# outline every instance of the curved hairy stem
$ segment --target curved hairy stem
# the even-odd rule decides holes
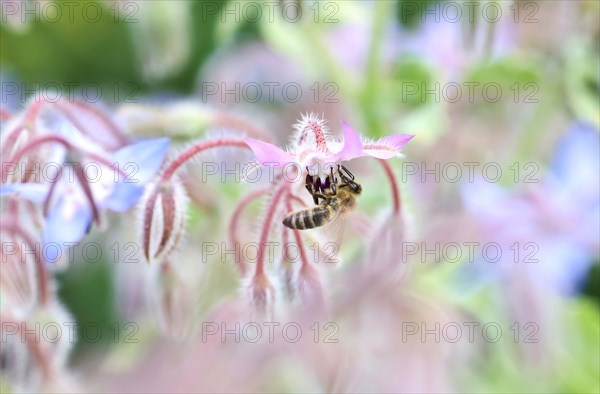
[[[236,252],[236,262],[238,265],[243,277],[247,272],[247,266],[246,261],[242,258],[239,247],[239,237],[237,232],[242,214],[249,204],[256,200],[258,198],[268,193],[271,189],[270,187],[268,188],[258,189],[245,196],[237,205],[231,217],[229,224],[229,234],[230,242],[234,245]]]

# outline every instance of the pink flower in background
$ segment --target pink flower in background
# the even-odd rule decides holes
[[[495,59],[500,58],[511,52],[514,48],[515,34],[510,18],[503,18],[497,23],[481,22],[477,28],[465,33],[465,25],[444,20],[438,21],[427,19],[416,32],[403,31],[399,39],[402,44],[401,56],[413,56],[420,59],[425,59],[433,65],[440,71],[443,78],[448,81],[454,81],[461,78],[473,63],[487,57]]]
[[[513,253],[505,253],[499,266],[486,265],[485,276],[495,273],[505,276],[511,273],[529,277],[532,281],[565,295],[576,293],[598,255],[598,239],[600,232],[599,176],[598,171],[600,142],[597,131],[590,125],[577,122],[572,125],[557,146],[552,162],[544,179],[523,192],[517,193],[483,181],[463,187],[463,198],[467,211],[477,219],[487,237]],[[520,254],[515,254],[515,244],[520,248]],[[522,261],[529,264],[517,264]]]

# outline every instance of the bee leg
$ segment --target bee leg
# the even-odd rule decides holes
[[[342,175],[340,171],[340,167],[351,180],[354,180],[355,178],[353,174],[344,166],[342,165],[338,165],[338,173],[339,171],[341,176]]]
[[[333,166],[331,169],[331,175],[326,177],[325,186],[326,189],[330,189],[332,195],[336,195],[337,191],[336,184],[337,183],[333,173]]]
[[[318,199],[316,195],[315,197],[315,193],[317,193],[321,190],[319,190],[321,184],[319,178],[315,179],[310,173],[308,167],[307,168],[307,173],[305,182],[305,186],[306,188],[313,198],[315,205],[318,205]]]
[[[314,193],[313,196],[317,204],[318,204],[318,198],[320,198],[324,200],[328,200],[328,198],[325,194],[321,193]]]
[[[342,166],[338,165],[338,173],[340,176],[341,180],[343,184],[342,186],[346,184],[348,184],[348,177],[341,171],[341,167]]]
[[[316,198],[320,195],[323,195],[323,190],[325,185],[321,180],[319,177],[316,177],[314,189],[313,193],[313,197],[315,204],[318,204],[318,198]]]
[[[307,173],[305,181],[305,186],[309,193],[312,195],[314,191],[314,177]]]

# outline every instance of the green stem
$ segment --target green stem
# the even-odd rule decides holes
[[[539,96],[540,101],[537,105],[538,107],[536,112],[526,126],[521,137],[516,151],[511,162],[522,162],[531,158],[538,149],[540,140],[543,138],[543,133],[547,131],[549,122],[557,119],[550,115],[559,105],[561,100],[558,89],[547,85],[544,94]]]
[[[392,14],[391,6],[394,2],[384,1],[376,1],[375,6],[372,28],[371,39],[365,72],[364,86],[361,99],[361,103],[363,108],[367,128],[372,136],[381,136],[383,132],[382,122],[378,113],[377,109],[379,105],[378,94],[380,90],[379,86],[380,62],[382,41],[387,25],[387,20]]]
[[[349,74],[336,60],[331,54],[328,48],[322,40],[322,33],[318,30],[318,25],[310,21],[302,24],[306,39],[315,52],[315,57],[321,60],[322,65],[329,77],[334,78],[341,92],[346,96],[350,96],[358,90]]]

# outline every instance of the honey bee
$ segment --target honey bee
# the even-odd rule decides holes
[[[322,184],[320,177],[314,177],[307,173],[305,186],[312,196],[314,201],[317,206],[295,212],[289,213],[283,220],[283,224],[289,228],[301,230],[316,228],[331,222],[341,214],[348,212],[355,206],[357,196],[361,193],[362,189],[361,185],[354,181],[354,176],[348,169],[339,164],[337,171],[341,181],[338,185],[338,179],[334,177],[333,168],[331,168],[331,173]]]

